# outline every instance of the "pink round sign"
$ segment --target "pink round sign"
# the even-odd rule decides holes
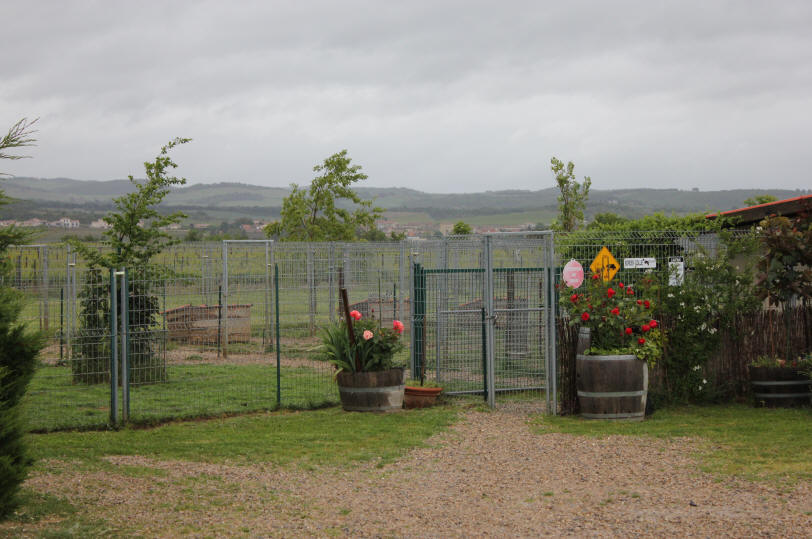
[[[576,260],[572,259],[563,267],[563,280],[566,285],[573,288],[578,288],[583,283],[584,277],[584,271],[582,265]]]

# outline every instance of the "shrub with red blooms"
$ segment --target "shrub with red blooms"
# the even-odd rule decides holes
[[[566,291],[562,290],[561,303],[562,310],[568,312],[570,325],[579,324],[591,329],[591,345],[588,353],[599,354],[633,354],[653,365],[662,355],[662,338],[657,321],[651,318],[654,305],[653,300],[653,279],[644,279],[637,283],[615,283],[620,293],[608,282],[604,281],[597,272],[578,289],[568,287]]]

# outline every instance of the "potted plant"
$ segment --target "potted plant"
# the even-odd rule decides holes
[[[394,356],[404,347],[400,339],[404,324],[396,320],[392,329],[382,328],[373,320],[363,320],[360,311],[348,311],[346,289],[341,289],[345,313],[344,319],[325,328],[322,333],[323,349],[323,356],[336,367],[336,380],[343,409],[349,411],[390,411],[402,408],[404,388],[403,381],[403,367],[397,365]]]
[[[610,419],[643,420],[645,413],[648,384],[648,366],[653,365],[662,355],[663,336],[658,321],[653,318],[654,303],[651,294],[654,280],[645,276],[637,286],[604,280],[599,272],[588,278],[584,290],[566,287],[567,294],[561,296],[561,307],[568,315],[570,325],[580,324],[582,329],[588,329],[590,341],[584,352],[576,355],[576,374],[577,392],[582,416],[591,419]]]
[[[420,408],[433,406],[442,391],[442,387],[435,382],[425,380],[425,372],[424,365],[421,363],[420,368],[419,379],[411,379],[406,382],[404,393],[404,408]]]
[[[812,402],[812,380],[809,375],[812,371],[812,354],[805,357],[799,357],[788,361],[782,358],[776,358],[769,356],[761,356],[750,365],[748,369],[756,405],[771,407],[784,407],[807,406]]]

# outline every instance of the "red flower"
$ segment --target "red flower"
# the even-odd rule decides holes
[[[624,288],[624,283],[620,282],[619,282],[618,286],[621,288]]]
[[[642,338],[642,337],[638,339],[638,344],[642,345],[646,342],[644,338]]]
[[[609,298],[612,298],[616,293],[616,291],[612,288],[611,287],[607,290],[607,294]]]
[[[637,304],[640,305],[642,305],[642,300],[637,300]]]
[[[634,294],[634,292],[632,288],[627,288],[627,294],[630,295]]]
[[[619,315],[619,309],[620,308],[616,307],[615,308],[611,310],[611,313],[615,315]]]
[[[628,335],[631,335],[633,331],[632,328],[628,327],[625,329],[625,333]]]
[[[591,304],[587,304],[589,305],[587,306],[589,310],[593,309],[593,306]]]
[[[643,332],[647,332],[651,329],[649,325],[645,324],[641,327],[641,328]]]
[[[577,302],[578,298],[578,295],[576,294],[572,294],[570,298],[570,299],[573,303]]]
[[[583,312],[581,316],[582,321],[588,321],[590,317],[589,313],[585,312]]]
[[[398,334],[402,334],[402,333],[404,329],[404,325],[401,321],[397,320],[393,320],[393,330],[397,332]]]
[[[361,319],[362,317],[361,313],[359,311],[355,310],[349,312],[350,316],[350,317],[357,321]]]
[[[597,274],[593,274],[592,279],[594,280],[598,280],[600,277],[600,275],[596,273]]]
[[[649,323],[650,328],[653,328],[651,329],[658,327],[658,322],[655,320],[651,320]]]
[[[650,304],[649,300],[644,300],[644,306],[647,310],[648,309],[650,308]]]

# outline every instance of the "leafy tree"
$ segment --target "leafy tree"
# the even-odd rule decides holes
[[[473,231],[472,226],[462,221],[460,221],[456,223],[455,222],[452,232],[453,235],[467,235],[472,234]]]
[[[265,229],[267,237],[275,237],[285,241],[352,241],[358,239],[360,232],[374,227],[374,223],[382,214],[383,209],[372,206],[372,201],[362,199],[351,187],[356,182],[367,179],[367,175],[363,174],[361,165],[351,165],[351,160],[347,155],[347,150],[343,150],[325,159],[323,163],[315,166],[313,171],[321,174],[315,177],[307,189],[300,188],[297,184],[291,184],[292,192],[284,199],[281,214],[281,220],[267,225]],[[337,203],[342,200],[348,201],[353,209],[341,208]]]
[[[761,195],[757,195],[753,197],[745,199],[744,204],[747,206],[752,206],[764,204],[777,201],[777,197],[769,194],[763,194]]]
[[[591,183],[591,178],[585,175],[583,184],[579,184],[575,179],[574,170],[574,164],[569,161],[565,167],[563,162],[552,156],[551,161],[551,169],[555,177],[560,193],[558,198],[559,206],[559,213],[558,218],[554,223],[554,230],[570,232],[578,229],[579,225],[584,219],[584,213]]]
[[[17,505],[16,496],[20,485],[24,480],[32,461],[28,455],[23,440],[23,430],[19,414],[19,404],[34,373],[36,357],[43,344],[41,334],[29,332],[19,321],[23,306],[21,294],[2,283],[10,276],[6,250],[9,245],[23,239],[25,235],[14,229],[0,229],[0,518],[7,516]],[[29,146],[35,142],[32,126],[36,120],[32,122],[23,119],[16,123],[0,141],[0,159],[18,159],[25,156],[4,153],[4,150]],[[0,189],[0,204],[5,204],[9,200]]]
[[[129,180],[136,186],[135,191],[113,199],[115,209],[102,218],[112,227],[102,234],[111,250],[101,252],[75,240],[69,242],[88,262],[89,267],[84,287],[80,294],[80,328],[74,346],[74,353],[77,357],[71,364],[75,382],[93,384],[109,381],[110,344],[106,332],[110,325],[110,309],[107,273],[102,270],[128,268],[130,272],[128,301],[130,380],[136,383],[156,382],[166,378],[166,370],[162,360],[156,356],[153,328],[158,322],[159,304],[157,296],[150,291],[151,283],[166,271],[151,263],[151,259],[168,246],[179,242],[161,228],[180,221],[186,216],[179,211],[164,216],[157,211],[157,207],[174,186],[185,184],[186,179],[168,175],[177,165],[169,156],[169,151],[176,146],[191,141],[184,138],[176,138],[163,147],[154,161],[145,163],[146,180],[142,183],[129,176]]]
[[[629,219],[611,212],[597,213],[591,222],[587,225],[587,229],[591,229],[607,227],[611,227],[625,223],[629,221]]]

